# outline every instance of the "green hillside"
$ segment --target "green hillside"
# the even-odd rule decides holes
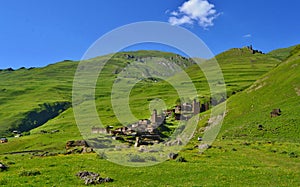
[[[14,71],[4,71],[0,72],[1,88],[0,122],[1,126],[0,134],[5,135],[10,135],[12,130],[29,130],[41,125],[45,121],[45,125],[31,132],[34,134],[38,132],[42,129],[58,129],[52,124],[54,123],[59,125],[61,132],[65,127],[60,125],[61,123],[71,125],[76,128],[73,116],[72,109],[68,109],[71,100],[72,82],[78,63],[79,62],[66,61],[54,64],[43,68],[27,69],[22,69]],[[117,73],[130,62],[140,61],[144,58],[160,57],[176,63],[186,71],[193,81],[198,91],[199,96],[206,97],[210,94],[205,76],[198,66],[193,64],[191,60],[175,54],[153,51],[140,51],[127,53],[124,52],[116,54],[104,68],[99,77],[96,92],[96,102],[98,111],[104,124],[117,125],[118,122],[111,107],[109,89],[114,82]],[[277,65],[281,61],[262,54],[252,54],[249,50],[245,49],[232,49],[219,55],[216,57],[223,71],[227,88],[227,95],[229,96],[248,87],[262,75]],[[169,84],[164,81],[155,82],[151,81],[142,81],[136,85],[131,92],[132,108],[132,112],[139,118],[147,118],[150,114],[148,108],[149,102],[154,98],[163,98],[168,106],[172,106],[178,96],[175,90]],[[43,112],[43,106],[53,106],[65,103],[68,105],[50,115],[44,119],[31,119],[29,114]],[[92,61],[106,61],[106,56],[92,59]],[[71,121],[64,122],[60,120],[62,115]],[[235,53],[238,51],[243,51],[243,53]],[[61,113],[57,118],[56,116]]]
[[[0,144],[0,162],[7,164],[9,169],[0,173],[0,186],[83,186],[83,182],[74,175],[78,172],[86,170],[99,173],[104,177],[108,176],[116,180],[104,185],[111,186],[268,186],[300,186],[299,162],[300,156],[299,133],[300,79],[299,75],[300,55],[300,46],[290,48],[275,50],[268,54],[254,53],[249,48],[231,49],[216,56],[224,76],[227,89],[227,111],[220,134],[211,147],[204,152],[200,152],[197,137],[202,136],[209,119],[209,111],[200,114],[201,120],[192,139],[179,154],[179,158],[175,160],[170,160],[154,166],[135,168],[117,165],[107,161],[95,153],[66,155],[65,145],[67,141],[82,139],[75,122],[73,109],[71,105],[73,79],[78,62],[66,61],[50,65],[43,68],[13,70],[1,70],[0,75],[0,134],[7,136],[12,135],[11,130],[31,131],[21,138],[8,137],[8,143]],[[169,73],[177,65],[187,73],[196,86],[200,101],[209,101],[210,93],[206,77],[199,67],[190,59],[175,54],[155,51],[118,52],[103,69],[98,78],[95,94],[95,101],[97,110],[102,122],[106,125],[120,126],[114,114],[111,103],[111,88],[125,66],[143,63],[147,60],[151,62],[164,62]],[[162,98],[168,107],[173,106],[178,98],[176,91],[167,81],[179,80],[183,72],[178,72],[166,80],[152,78],[140,80],[130,92],[130,106],[133,114],[142,119],[149,117],[149,103],[155,98]],[[107,55],[88,60],[83,63],[102,62],[107,61]],[[270,118],[270,111],[280,108],[282,112],[281,116]],[[139,70],[133,68],[132,73],[126,77],[124,81],[131,81]],[[164,71],[156,71],[154,66],[147,70],[160,76]],[[203,66],[210,66],[211,59],[201,62]],[[90,102],[91,95],[87,95],[84,102]],[[217,73],[216,69],[212,68],[210,73]],[[146,66],[142,64],[140,68],[144,71]],[[180,82],[184,87],[188,82]],[[42,120],[39,116],[46,116]]]
[[[26,69],[21,69],[14,71],[10,71],[4,70],[0,72],[1,85],[0,99],[0,121],[1,125],[0,134],[2,135],[6,134],[7,135],[13,130],[29,130],[37,126],[38,124],[41,125],[49,119],[51,119],[70,107],[73,76],[77,65],[77,62],[62,62],[42,68]],[[45,119],[36,119],[30,114],[42,112],[42,111],[46,112],[48,110],[43,106],[48,106],[49,110],[54,110],[52,114],[45,116]],[[54,106],[57,105],[65,105],[65,106],[56,110]],[[24,119],[28,124],[26,125]]]
[[[300,117],[299,113],[300,109],[300,95],[299,91],[300,83],[300,71],[299,66],[300,60],[299,56],[300,52],[300,47],[298,46],[293,48],[287,60],[286,60],[273,70],[266,74],[243,92],[229,99],[227,107],[228,113],[223,128],[222,136],[228,138],[259,139],[264,139],[286,141],[299,142],[300,138],[300,130],[299,125]],[[283,112],[281,116],[273,118],[270,117],[270,112],[274,109],[279,109]]]
[[[270,52],[267,54],[273,57],[277,58],[281,60],[286,60],[286,58],[288,58],[290,54],[290,52],[296,48],[297,46],[298,45],[286,48],[277,49]]]
[[[12,130],[29,130],[41,125],[57,116],[60,113],[69,108],[72,100],[72,90],[73,80],[78,63],[79,62],[64,61],[41,68],[34,68],[27,69],[23,68],[15,71],[11,69],[0,71],[0,125],[1,123],[0,135],[9,135]],[[184,68],[192,64],[189,60],[174,54],[154,51],[141,51],[137,52],[129,52],[130,58],[124,53],[119,53],[112,58],[104,69],[100,76],[97,89],[102,91],[98,93],[97,97],[105,96],[106,100],[108,98],[103,91],[110,87],[114,80],[116,73],[126,65],[129,61],[136,61],[146,57],[158,56],[167,59],[172,59],[175,63]],[[44,106],[48,106],[49,109],[54,111],[53,114],[45,115],[45,119],[35,119],[32,115],[32,113],[38,113],[47,111]],[[105,61],[106,57],[105,56],[92,59],[92,61]],[[64,105],[56,111],[55,106]],[[27,123],[25,125],[24,119]]]

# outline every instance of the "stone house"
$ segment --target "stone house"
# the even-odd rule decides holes
[[[109,134],[110,133],[110,129],[108,128],[93,127],[92,128],[92,134]]]
[[[165,117],[164,113],[163,113],[159,115],[158,116],[157,111],[158,110],[154,109],[152,114],[151,116],[151,120],[150,120],[152,125],[156,125],[157,126],[163,124],[165,121]]]

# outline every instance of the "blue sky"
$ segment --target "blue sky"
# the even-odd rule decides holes
[[[275,49],[300,44],[300,31],[299,16],[300,0],[253,0],[249,1],[233,0],[130,0],[41,0],[0,0],[0,68],[38,67],[68,59],[79,60],[91,44],[104,34],[118,27],[138,21],[160,21],[182,26],[199,36],[215,54],[219,53],[233,47],[240,47],[251,44],[256,48],[265,52]]]

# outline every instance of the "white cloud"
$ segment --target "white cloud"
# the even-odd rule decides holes
[[[249,38],[253,36],[251,34],[247,34],[242,37],[247,38]]]
[[[177,11],[173,11],[170,13],[171,17],[169,19],[169,23],[173,25],[194,24],[195,22],[200,26],[204,28],[215,25],[213,23],[213,21],[221,14],[214,9],[215,5],[208,2],[208,0],[188,0],[179,7]]]
[[[176,25],[189,24],[193,24],[193,22],[191,18],[185,15],[186,16],[184,16],[180,18],[174,17],[170,17],[169,19],[169,23],[173,24],[171,25]]]
[[[180,14],[178,12],[174,11],[173,11],[169,14],[173,16],[178,16]]]

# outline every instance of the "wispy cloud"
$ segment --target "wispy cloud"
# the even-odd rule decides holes
[[[220,15],[215,9],[215,5],[208,2],[208,0],[189,0],[185,2],[179,7],[178,6],[178,10],[170,12],[169,23],[173,25],[193,24],[196,22],[197,24],[205,29],[209,27],[214,25],[213,21]]]
[[[251,38],[253,36],[251,34],[247,34],[242,37],[246,38]]]

